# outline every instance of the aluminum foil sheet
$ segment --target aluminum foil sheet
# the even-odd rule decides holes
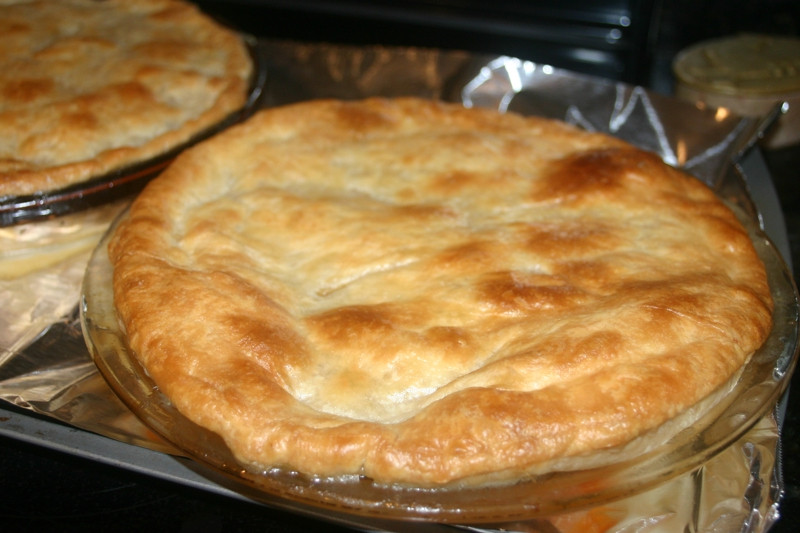
[[[664,160],[695,174],[752,218],[761,218],[734,163],[763,133],[765,121],[738,118],[719,111],[702,109],[628,85],[579,75],[512,57],[482,57],[456,51],[374,47],[355,47],[262,40],[258,51],[268,70],[262,107],[321,97],[352,99],[375,95],[388,96],[415,95],[562,119],[589,130],[608,132],[661,155]],[[138,421],[113,394],[95,368],[83,341],[77,309],[83,274],[90,252],[110,223],[129,201],[124,199],[114,204],[52,220],[2,228],[0,239],[0,397],[5,402],[87,431],[161,452],[180,455]],[[780,412],[763,418],[745,437],[700,468],[643,492],[598,508],[586,509],[521,524],[503,524],[503,530],[572,532],[602,525],[605,531],[631,531],[766,532],[778,516],[781,489],[779,453]],[[469,531],[491,531],[483,527],[446,526]]]

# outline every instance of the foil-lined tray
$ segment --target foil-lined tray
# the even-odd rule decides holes
[[[375,47],[349,47],[279,41],[260,41],[259,50],[268,74],[259,105],[270,106],[311,98],[415,95],[560,118],[590,130],[609,132],[657,153],[669,163],[682,167],[705,181],[759,230],[785,238],[785,228],[752,200],[753,179],[736,164],[764,129],[764,123],[705,110],[625,84],[592,78],[511,57],[480,57],[461,52]],[[321,509],[312,502],[263,497],[263,492],[231,483],[228,478],[185,459],[186,453],[158,437],[113,393],[89,356],[78,317],[81,282],[91,251],[83,245],[35,271],[18,276],[0,277],[0,294],[6,304],[0,312],[0,398],[25,412],[87,431],[87,443],[97,434],[168,457],[202,475],[207,489],[254,499],[288,510],[369,529],[393,529],[397,524],[343,509]],[[502,523],[504,530],[580,530],[581,524],[602,522],[613,532],[636,526],[638,530],[765,531],[778,514],[781,487],[779,442],[780,414],[776,401],[787,382],[796,356],[797,322],[796,293],[790,276],[780,282],[784,296],[782,347],[775,356],[770,388],[758,417],[751,417],[735,438],[704,458],[703,464],[689,466],[652,484],[628,487],[630,492],[571,506],[517,523]],[[113,205],[35,224],[42,236],[31,240],[27,248],[18,244],[35,226],[22,225],[0,236],[0,263],[24,248],[34,257],[41,242],[54,234],[70,234],[63,228],[107,227],[125,205]],[[197,480],[179,468],[174,481],[197,484]],[[476,532],[502,525],[479,522],[468,527]],[[0,433],[15,434],[0,422]],[[425,527],[433,527],[436,517],[429,517]],[[147,469],[133,460],[128,467]],[[102,233],[95,231],[90,238],[99,241]],[[7,420],[19,420],[18,412]]]

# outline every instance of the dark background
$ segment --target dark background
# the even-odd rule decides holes
[[[340,2],[329,1],[209,0],[197,2],[210,13],[257,36],[346,43],[427,46],[515,56],[581,72],[643,85],[669,95],[674,84],[669,64],[680,49],[702,40],[746,31],[797,36],[800,32],[800,2],[787,0],[625,1],[621,0],[483,1],[468,0]],[[0,528],[6,531],[158,531],[338,531],[334,526],[213,495],[7,439],[0,439]],[[792,394],[784,427],[785,497],[781,509],[783,518],[771,531],[778,533],[796,531],[800,522],[800,397]],[[780,196],[791,243],[795,273],[800,272],[800,188],[798,184],[798,147],[764,152]]]

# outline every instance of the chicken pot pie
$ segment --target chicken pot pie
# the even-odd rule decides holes
[[[722,387],[762,343],[771,328],[772,301],[763,265],[738,218],[701,182],[663,163],[659,158],[606,135],[582,131],[560,122],[411,98],[352,101],[322,100],[269,109],[185,152],[139,196],[109,242],[115,304],[131,349],[160,389],[186,418],[221,435],[239,461],[255,469],[283,468],[315,476],[364,476],[380,483],[428,487],[511,482],[604,450],[617,448],[661,427]]]
[[[211,20],[190,4],[174,0],[0,0],[0,197],[10,197],[57,190],[156,157],[187,142],[245,105],[253,66],[247,49],[240,36]]]

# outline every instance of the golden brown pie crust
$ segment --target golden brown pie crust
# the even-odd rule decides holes
[[[661,425],[712,393],[740,369],[770,331],[772,302],[763,266],[739,220],[706,186],[649,154],[607,135],[583,132],[559,122],[414,99],[370,99],[356,102],[314,101],[265,111],[185,153],[137,199],[110,243],[115,302],[132,348],[158,386],[185,416],[222,436],[240,461],[260,468],[283,467],[318,476],[365,475],[379,482],[427,486],[520,479],[559,459],[581,456],[624,444]]]
[[[0,197],[56,190],[157,156],[182,144],[244,106],[253,66],[241,37],[213,21],[189,3],[173,0],[58,0],[46,1],[4,0],[0,2],[0,186]]]

